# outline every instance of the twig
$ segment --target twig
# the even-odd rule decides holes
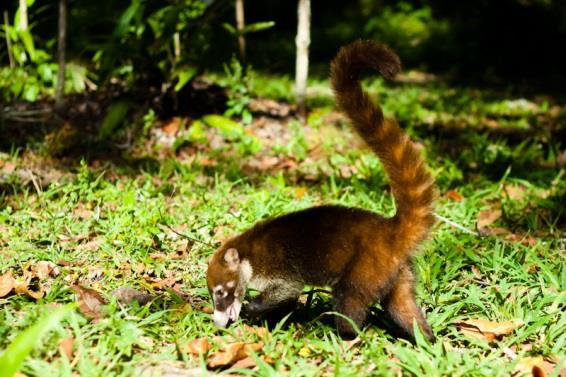
[[[166,223],[161,224],[163,225],[169,229],[169,230],[178,235],[194,242],[196,242],[204,245],[212,249],[216,249],[216,246],[213,245],[204,241],[202,241],[198,239],[177,231],[171,227],[171,226]]]
[[[438,219],[462,231],[465,233],[470,234],[477,236],[480,236],[479,232],[473,231],[451,220],[436,213],[432,214]]]
[[[12,54],[12,47],[10,37],[9,24],[9,20],[8,11],[6,10],[3,12],[5,29],[5,34],[7,46],[9,61],[10,68],[14,68],[14,62]]]

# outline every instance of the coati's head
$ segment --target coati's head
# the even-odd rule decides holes
[[[214,304],[214,312],[213,317],[215,325],[219,327],[226,327],[229,322],[237,321],[242,305],[242,300],[245,293],[245,282],[243,278],[242,265],[238,251],[234,247],[226,248],[222,247],[213,254],[208,263],[207,278],[208,289]]]

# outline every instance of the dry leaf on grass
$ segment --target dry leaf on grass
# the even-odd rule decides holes
[[[531,247],[535,246],[537,244],[537,240],[533,237],[528,235],[520,235],[512,233],[507,235],[504,239],[507,241],[513,242],[517,242],[523,244],[524,246]]]
[[[183,120],[179,117],[174,117],[162,127],[163,132],[170,136],[172,136],[176,135],[181,125],[182,121]]]
[[[9,285],[11,285],[16,294],[25,295],[36,300],[42,298],[52,283],[48,279],[51,277],[56,277],[59,273],[59,268],[53,263],[49,261],[39,261],[35,263],[28,261],[22,268],[22,276],[10,279],[11,273],[10,271],[10,276],[5,276],[4,286],[2,289],[2,282],[0,282],[0,298],[2,292],[7,290],[6,295],[10,292]]]
[[[235,330],[235,334],[238,338],[246,334],[252,334],[256,335],[260,338],[262,338],[269,335],[269,331],[267,328],[263,327],[255,327],[247,325],[243,325],[245,326],[240,327]]]
[[[508,198],[517,201],[522,201],[524,198],[526,193],[526,189],[524,186],[516,185],[506,185],[502,188]]]
[[[130,287],[122,287],[114,290],[112,293],[117,299],[120,303],[125,304],[130,304],[134,301],[137,301],[140,305],[144,305],[151,301],[154,297],[153,295],[140,291]]]
[[[464,335],[476,338],[486,340],[490,342],[494,341],[505,335],[511,334],[515,329],[523,326],[524,322],[519,319],[502,322],[494,322],[482,319],[469,319],[471,320],[461,321],[455,323]]]
[[[210,344],[206,338],[197,338],[188,343],[180,348],[181,353],[188,353],[197,356],[200,354],[206,354],[211,348]]]
[[[343,341],[344,346],[343,349],[344,351],[348,351],[352,349],[354,347],[361,343],[362,339],[358,336],[356,338],[351,340]]]
[[[59,269],[55,263],[48,261],[40,261],[33,265],[32,266],[32,271],[33,275],[41,280],[45,280],[49,277],[54,277],[58,276],[60,272]]]
[[[73,355],[73,347],[75,342],[75,338],[71,335],[66,338],[62,339],[59,343],[59,350],[61,354],[66,356],[69,360],[72,359]]]
[[[43,297],[45,293],[43,288],[40,283],[32,286],[32,276],[30,272],[25,272],[23,277],[15,279],[14,289],[16,294],[23,295],[27,295],[27,296],[37,300]]]
[[[460,202],[463,198],[463,196],[456,191],[455,190],[451,190],[447,192],[446,191],[445,196],[448,198],[456,202]]]
[[[7,161],[3,161],[3,164],[1,168],[5,173],[10,174],[15,171],[16,168],[16,164],[12,162]]]
[[[92,289],[79,286],[80,285],[75,285],[70,288],[77,293],[78,299],[79,309],[85,316],[96,320],[100,319],[103,315],[103,307],[107,302],[101,295],[100,293]]]
[[[479,212],[477,219],[476,227],[478,231],[483,232],[492,224],[500,218],[502,214],[502,210],[498,209],[491,208],[491,209],[484,210]]]
[[[14,288],[15,284],[15,280],[12,275],[12,271],[10,270],[0,276],[0,298],[7,296],[12,290]]]
[[[544,377],[552,373],[556,367],[555,363],[550,362],[550,361],[542,356],[535,356],[533,357],[525,357],[519,360],[519,361],[515,367],[513,374],[513,376],[522,376],[527,375],[535,377]],[[566,374],[566,370],[562,369],[559,375],[562,377]]]
[[[236,342],[229,345],[217,352],[208,357],[207,364],[210,368],[215,368],[228,366],[232,365],[238,361],[243,359],[249,356],[252,352],[256,352],[263,348],[263,342],[248,344],[241,342]]]
[[[102,243],[102,239],[98,238],[96,238],[84,243],[80,244],[76,247],[77,251],[97,251]]]

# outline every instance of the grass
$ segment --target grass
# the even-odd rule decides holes
[[[188,157],[165,157],[145,169],[104,163],[96,165],[84,163],[71,169],[70,176],[43,189],[11,177],[0,195],[0,275],[11,269],[20,280],[26,265],[48,260],[59,265],[59,274],[34,284],[46,284],[46,296],[37,301],[18,293],[0,299],[0,349],[4,349],[53,305],[76,301],[70,286],[77,283],[101,291],[110,301],[101,320],[91,321],[77,311],[68,316],[64,324],[51,332],[25,362],[22,372],[30,376],[138,376],[143,365],[177,363],[188,368],[204,366],[205,360],[179,351],[179,347],[198,337],[231,336],[239,340],[258,341],[258,335],[242,331],[245,319],[224,330],[215,329],[210,316],[201,309],[209,303],[205,280],[207,258],[214,250],[199,243],[191,244],[181,259],[174,256],[184,242],[162,226],[167,224],[205,242],[215,243],[267,217],[322,203],[339,203],[391,214],[394,209],[380,165],[374,156],[356,146],[350,128],[336,128],[324,122],[330,109],[323,107],[312,112],[309,128],[293,123],[286,126],[289,142],[266,145],[260,154],[299,162],[288,169],[246,169],[255,156],[233,140],[212,148],[199,148]],[[479,134],[457,154],[442,145],[447,141],[434,134],[424,140],[427,157],[439,185],[438,213],[473,230],[479,211],[501,207],[503,216],[493,225],[519,237],[467,235],[440,221],[416,258],[418,276],[418,298],[439,341],[432,345],[420,340],[415,345],[391,335],[378,305],[373,309],[370,322],[363,330],[360,343],[350,348],[337,337],[332,323],[330,295],[315,293],[310,307],[270,328],[270,336],[264,337],[262,353],[274,360],[273,364],[261,363],[258,371],[242,370],[244,374],[315,376],[322,375],[509,376],[524,357],[541,355],[560,365],[566,358],[566,275],[563,201],[566,185],[561,170],[549,168],[527,169],[528,164],[551,158],[535,139],[516,152],[517,144]],[[385,103],[417,139],[423,136],[423,117],[449,112],[462,100],[460,115],[465,116],[469,91],[455,91],[445,107],[446,91],[429,89],[433,105],[421,112],[423,87],[403,86],[388,94]],[[493,343],[464,336],[455,323],[472,317],[498,322],[520,318],[526,324]],[[118,303],[113,290],[124,286],[157,293],[159,297],[148,304],[124,306]],[[481,105],[470,127],[492,110],[500,118],[510,119],[481,91],[474,103]],[[2,160],[25,168],[27,153],[0,154]],[[70,359],[59,350],[62,339],[74,338],[74,351]],[[187,303],[164,286],[167,279],[192,298]],[[507,187],[520,188],[521,196],[507,194]],[[382,84],[376,81],[369,86],[379,92]],[[450,199],[449,191],[456,191],[462,198]],[[532,114],[520,114],[521,119],[531,119]],[[395,96],[404,98],[394,106]],[[511,360],[509,349],[518,356]]]

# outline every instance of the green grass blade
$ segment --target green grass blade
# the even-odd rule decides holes
[[[17,336],[0,357],[0,377],[12,377],[20,368],[24,360],[38,343],[43,336],[60,322],[67,314],[73,310],[74,305],[68,305],[57,309],[41,318],[36,324],[27,329]]]

